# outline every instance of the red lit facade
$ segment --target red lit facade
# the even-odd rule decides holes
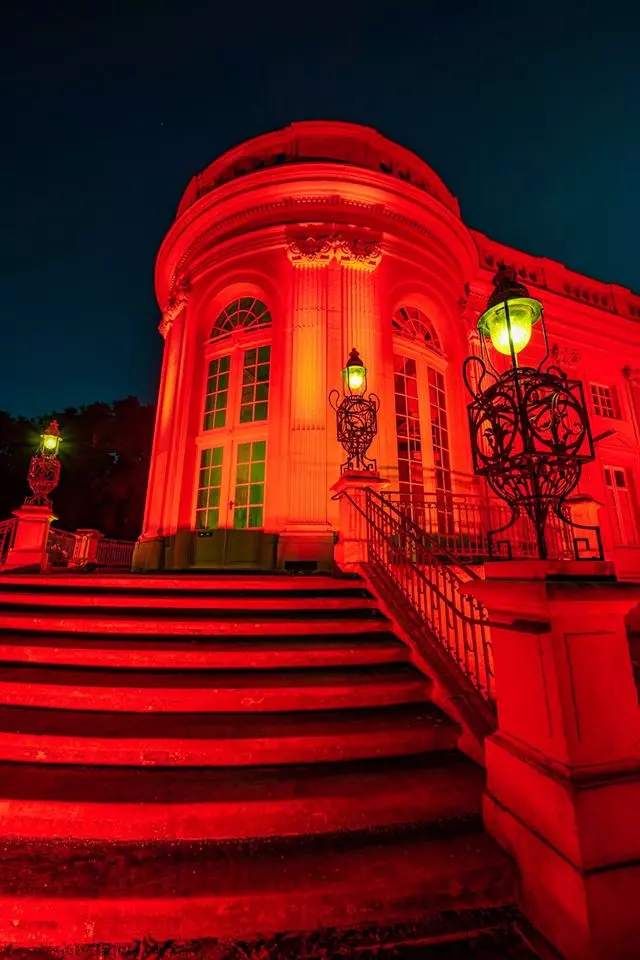
[[[367,365],[369,389],[380,396],[379,433],[370,452],[391,489],[433,501],[438,523],[438,503],[450,496],[477,503],[484,493],[472,474],[462,362],[475,349],[477,320],[484,308],[498,263],[509,264],[544,306],[552,354],[559,366],[584,382],[599,457],[585,469],[579,491],[598,506],[606,553],[622,575],[640,572],[640,537],[636,500],[640,479],[640,295],[579,275],[558,263],[507,247],[464,225],[456,198],[423,160],[368,128],[338,122],[304,122],[254,139],[226,153],[190,182],[157,258],[156,287],[165,346],[144,527],[135,555],[135,569],[244,567],[279,568],[304,561],[323,570],[331,567],[339,507],[330,494],[344,456],[335,436],[335,419],[327,399],[331,389],[341,387],[341,368],[354,345]],[[535,361],[538,343],[527,348]]]

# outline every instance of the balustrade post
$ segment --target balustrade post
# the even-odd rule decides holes
[[[103,536],[100,531],[93,529],[78,529],[75,534],[76,538],[76,545],[73,557],[69,564],[70,567],[77,568],[82,567],[88,564],[93,564],[97,562],[98,545]]]
[[[378,472],[371,471],[345,471],[331,489],[339,502],[339,529],[334,551],[334,558],[337,565],[346,572],[356,572],[361,564],[366,563],[368,558],[367,542],[368,538],[366,515],[366,494],[368,489],[379,492],[389,486],[390,481],[381,478]]]
[[[12,513],[17,519],[17,525],[13,545],[8,551],[2,570],[23,568],[36,569],[40,571],[46,571],[49,566],[47,547],[51,523],[58,518],[51,513],[51,506],[33,505],[25,504]]]
[[[636,955],[640,934],[640,716],[624,617],[640,602],[640,586],[614,581],[609,563],[516,561],[486,564],[486,579],[463,584],[464,592],[479,599],[489,609],[498,711],[498,730],[485,741],[487,776],[484,810],[486,827],[517,861],[521,879],[521,907],[532,923],[570,960],[621,960]]]

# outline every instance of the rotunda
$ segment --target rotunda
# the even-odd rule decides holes
[[[437,175],[418,157],[369,128],[338,122],[302,122],[251,140],[225,154],[191,180],[158,255],[155,280],[165,346],[144,528],[135,556],[136,569],[217,567],[326,569],[331,566],[338,510],[330,495],[343,460],[327,395],[340,385],[341,369],[354,346],[367,366],[368,386],[380,397],[379,432],[370,452],[393,490],[443,497],[465,484],[471,467],[462,390],[449,388],[468,349],[468,322],[463,314],[471,280],[478,273],[478,253],[472,234],[461,220],[457,201]]]

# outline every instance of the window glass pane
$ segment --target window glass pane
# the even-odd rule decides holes
[[[230,355],[210,360],[208,371],[205,395],[203,429],[208,430],[225,426],[228,400],[228,375]]]
[[[219,525],[219,511],[222,477],[222,465],[224,449],[221,447],[203,449],[200,454],[199,485],[197,490],[195,524],[196,529],[217,529]],[[213,462],[215,466],[207,466]]]
[[[236,477],[233,526],[237,529],[260,528],[263,524],[264,490],[266,446],[266,441],[257,441],[238,445],[238,460],[236,468]],[[241,452],[243,457],[247,458],[244,462],[240,461]],[[251,505],[247,511],[247,504]]]
[[[416,366],[413,359],[395,355],[394,359],[395,379],[395,403],[399,490],[403,497],[423,496],[424,491],[422,464],[421,430],[417,400]]]
[[[268,389],[270,374],[270,346],[266,345],[258,349],[245,350],[244,355],[242,385],[239,419],[239,423],[246,423],[266,420],[268,416]]]

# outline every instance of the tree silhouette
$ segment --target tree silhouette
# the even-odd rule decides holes
[[[63,441],[59,450],[62,467],[60,483],[52,495],[54,512],[59,519],[58,526],[71,530],[84,527],[96,528],[108,536],[132,540],[137,538],[141,529],[155,413],[153,405],[143,405],[133,396],[111,403],[95,403],[85,407],[50,411],[33,423],[0,411],[0,520],[11,515],[11,511],[20,505],[28,493],[26,478],[30,458],[37,446],[40,434],[51,418],[59,421]]]

